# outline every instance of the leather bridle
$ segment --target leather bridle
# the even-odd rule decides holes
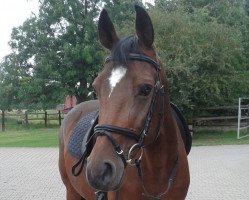
[[[136,60],[149,63],[151,66],[155,68],[157,74],[156,75],[155,83],[153,88],[153,92],[150,104],[144,123],[143,128],[138,132],[133,131],[129,129],[108,124],[97,124],[93,127],[94,131],[87,143],[89,145],[93,137],[103,136],[107,137],[113,146],[116,153],[122,160],[125,166],[128,164],[133,165],[137,167],[138,175],[142,184],[143,191],[142,195],[152,199],[159,199],[168,192],[171,186],[177,171],[178,161],[178,155],[167,182],[167,186],[164,191],[157,195],[151,195],[147,190],[144,184],[143,174],[141,167],[141,162],[143,151],[143,149],[154,143],[157,139],[159,135],[162,121],[164,113],[164,87],[161,82],[160,77],[160,64],[146,55],[139,53],[130,53],[128,60]],[[136,142],[129,150],[127,158],[124,153],[124,152],[117,141],[113,138],[112,134],[119,134],[124,136]],[[153,114],[157,108],[157,104],[159,104],[158,120],[156,128],[154,132],[155,134],[153,141],[148,144],[144,144],[144,140],[149,131]],[[74,165],[72,169],[72,173],[76,176],[80,174],[83,168],[84,161],[89,151],[88,149],[82,156],[78,162]],[[97,200],[107,200],[107,193],[103,191],[97,191],[95,194]],[[141,149],[141,153],[139,157],[133,160],[130,157],[132,151],[137,148]],[[105,63],[112,61],[116,61],[110,56],[106,58]],[[115,192],[115,200],[119,199],[118,198],[118,191]],[[79,171],[76,171],[76,168],[81,164]],[[95,123],[97,123],[97,119]]]
[[[117,141],[113,138],[112,133],[119,134],[129,138],[136,141],[135,145],[139,148],[144,148],[144,141],[145,137],[148,133],[154,111],[156,110],[157,100],[158,98],[160,105],[159,118],[158,123],[156,129],[156,134],[152,143],[154,143],[158,136],[160,131],[160,127],[163,114],[164,96],[164,88],[161,83],[160,76],[160,67],[159,63],[155,61],[146,55],[139,53],[130,53],[128,59],[131,60],[136,60],[149,63],[155,68],[156,72],[156,78],[150,105],[145,120],[143,127],[139,132],[136,132],[126,128],[111,125],[107,124],[96,125],[94,129],[94,134],[96,137],[101,136],[106,136],[114,147],[115,151],[121,158],[124,164],[124,165],[132,163],[131,162],[130,158],[126,158],[123,151]],[[105,63],[115,60],[110,56],[106,58]]]

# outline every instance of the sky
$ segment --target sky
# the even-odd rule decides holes
[[[38,6],[39,8],[38,0],[0,0],[0,31],[0,62],[3,61],[3,57],[11,53],[11,50],[8,44],[9,40],[10,42],[11,36],[12,28],[15,27],[22,25],[25,20],[31,16],[32,12],[37,14],[38,12]],[[146,2],[150,2],[154,0],[152,0],[143,0]]]
[[[0,0],[0,30],[0,61],[2,61],[4,56],[8,55],[11,51],[9,47],[8,42],[10,41],[11,37],[12,28],[15,27],[22,25],[22,24],[25,20],[31,16],[31,12],[38,13],[38,0]]]

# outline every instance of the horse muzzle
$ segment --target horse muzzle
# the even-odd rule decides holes
[[[92,160],[90,155],[87,160],[86,173],[87,180],[88,182],[94,189],[104,191],[112,191],[116,190],[121,186],[123,174],[124,174],[124,165],[121,159],[117,157],[116,156],[116,160],[104,159],[101,157],[93,159]]]
[[[105,191],[113,191],[118,189],[121,185],[125,167],[127,163],[127,159],[120,145],[112,135],[112,133],[119,134],[123,135],[132,139],[133,140],[138,141],[139,137],[136,133],[128,129],[123,128],[111,125],[105,125],[96,125],[94,129],[94,135],[100,140],[99,136],[110,144],[106,145],[103,145],[103,141],[96,142],[90,155],[87,160],[87,164],[86,171],[87,179],[90,185],[94,188],[98,190]]]

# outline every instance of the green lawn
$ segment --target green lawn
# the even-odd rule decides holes
[[[249,144],[249,136],[238,140],[237,137],[236,132],[234,131],[198,131],[200,132],[195,132],[193,135],[193,146],[215,145],[223,145],[240,144]]]
[[[59,128],[57,127],[53,128],[48,128],[30,129],[26,129],[18,131],[18,130],[8,130],[4,132],[0,132],[0,147],[57,147],[58,145],[58,133]]]
[[[37,128],[32,127],[24,129],[18,130],[7,130],[4,132],[0,132],[0,147],[58,147],[58,137],[59,127],[57,126],[55,127],[46,128],[40,127],[35,127]],[[249,137],[244,138],[239,140],[236,139],[236,131],[228,131],[224,132],[220,131],[200,131],[194,133],[193,138],[193,146],[216,145],[244,144],[249,144]]]

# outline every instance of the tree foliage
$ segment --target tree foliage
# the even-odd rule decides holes
[[[104,5],[113,21],[116,29],[120,36],[134,33],[134,0],[125,1],[119,0],[40,0],[39,15],[33,15],[20,26],[13,29],[10,44],[13,52],[6,57],[0,68],[0,95],[5,97],[0,99],[0,106],[6,108],[26,106],[40,108],[52,107],[63,100],[63,96],[68,94],[75,95],[79,102],[89,99],[90,85],[103,60],[105,54],[99,44],[96,23],[100,10]],[[226,104],[234,102],[239,96],[249,96],[249,16],[248,12],[249,0],[171,0],[167,1],[161,0],[155,0],[155,6],[147,6],[154,24],[156,48],[167,70],[171,99],[190,114],[194,108]],[[143,5],[141,0],[136,0],[137,4]]]
[[[62,2],[58,0],[42,0],[41,3],[38,16],[33,16],[25,21],[23,25],[13,29],[10,44],[13,51],[12,55],[16,57],[17,62],[15,63],[10,58],[9,68],[21,68],[24,72],[22,75],[22,94],[18,97],[24,100],[27,94],[33,97],[40,97],[32,99],[35,103],[42,102],[43,106],[56,103],[61,102],[65,94],[71,94],[76,96],[78,102],[88,99],[89,86],[94,76],[102,61],[102,52],[97,39],[96,26],[96,18],[99,12],[99,1],[96,0],[92,1],[68,0]]]
[[[183,1],[162,1],[158,0],[155,7],[151,12],[154,21],[156,33],[156,46],[168,72],[170,95],[172,100],[190,113],[193,108],[222,105],[232,103],[240,96],[249,95],[248,79],[243,74],[248,73],[248,51],[246,47],[248,40],[248,33],[245,34],[248,30],[247,24],[248,18],[245,11],[243,1],[238,1],[236,5],[233,1],[193,1],[189,0]]]

